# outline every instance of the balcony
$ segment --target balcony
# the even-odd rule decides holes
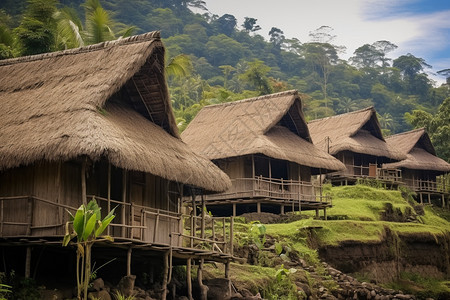
[[[223,193],[211,195],[206,195],[205,199],[209,205],[216,201],[219,205],[221,201],[228,200],[253,199],[265,199],[269,201],[280,202],[284,204],[303,203],[316,203],[331,204],[331,198],[327,195],[322,195],[322,187],[309,182],[271,178],[259,176],[252,178],[242,178],[232,179],[232,186],[230,189]]]
[[[222,254],[232,254],[233,244],[233,218],[214,218],[210,217],[206,220],[201,216],[192,216],[144,206],[137,205],[90,195],[87,199],[94,197],[102,208],[102,214],[106,215],[111,208],[116,207],[115,213],[116,217],[107,229],[106,234],[110,235],[117,240],[128,241],[132,243],[160,246],[164,248],[173,247],[180,249],[191,249],[203,252],[207,251]],[[21,240],[36,240],[44,242],[61,243],[65,232],[65,224],[70,220],[67,211],[74,213],[77,208],[32,196],[13,196],[11,197],[0,197],[0,238],[17,238]]]
[[[353,165],[346,165],[347,169],[343,171],[335,172],[331,173],[330,176],[336,178],[348,178],[352,179],[363,178],[368,178],[377,179],[387,183],[402,183],[402,174],[400,169],[392,168],[380,168],[375,164],[370,164],[369,166]]]
[[[431,193],[446,194],[450,193],[450,186],[443,179],[438,177],[436,181],[429,180],[413,179],[405,179],[404,182],[407,187],[416,192],[426,192]]]

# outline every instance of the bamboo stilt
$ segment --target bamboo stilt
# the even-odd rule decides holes
[[[31,270],[31,247],[28,246],[26,249],[25,269],[25,278],[30,278]]]
[[[225,264],[225,278],[228,279],[229,279],[229,272],[230,266],[230,262],[228,259],[227,262]]]
[[[164,255],[163,275],[163,276],[161,300],[166,300],[168,291],[167,289],[168,281],[169,261],[168,263],[169,257],[169,252],[166,252]]]
[[[131,261],[132,253],[132,249],[130,246],[127,251],[127,272],[126,270],[127,276],[130,276],[131,274]]]
[[[199,262],[198,270],[197,275],[198,283],[200,290],[200,300],[207,300],[207,295],[208,287],[204,285],[203,284],[202,273],[203,275],[203,268],[204,260],[202,257]]]
[[[193,300],[192,293],[192,287],[191,270],[191,258],[187,259],[186,272],[186,278],[187,290],[188,298],[189,300]]]
[[[125,207],[127,191],[127,174],[126,170],[123,170],[122,179],[122,203],[123,201],[121,212],[121,224],[126,225],[126,207]],[[126,228],[122,226],[121,231],[121,236],[124,237],[125,237],[126,232]]]

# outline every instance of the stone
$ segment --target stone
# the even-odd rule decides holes
[[[94,280],[91,285],[91,289],[95,291],[99,291],[104,289],[105,288],[105,284],[102,278],[98,278]]]
[[[231,282],[229,279],[223,278],[213,278],[215,279],[204,280],[203,283],[205,285],[209,288],[207,295],[207,298],[211,300],[217,299],[218,300],[223,300],[230,299],[232,294],[232,289]]]
[[[126,297],[132,296],[134,291],[134,288],[136,277],[135,275],[128,275],[130,276],[125,276],[120,280],[118,285],[117,287],[121,294],[125,296]]]

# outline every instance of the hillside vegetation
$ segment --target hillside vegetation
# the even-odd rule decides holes
[[[259,292],[270,299],[296,299],[301,297],[290,289],[295,282],[306,282],[309,289],[314,292],[325,285],[330,292],[339,288],[336,282],[332,280],[323,264],[326,260],[331,266],[347,268],[346,272],[362,281],[375,282],[387,288],[400,289],[405,292],[415,294],[420,299],[431,297],[444,300],[450,293],[447,277],[449,255],[450,225],[447,211],[431,206],[417,206],[406,191],[390,190],[359,184],[355,186],[346,186],[336,187],[326,186],[325,191],[333,196],[333,207],[328,210],[329,221],[313,219],[313,213],[303,212],[301,216],[292,215],[280,223],[270,224],[246,223],[242,218],[236,225],[236,242],[241,249],[237,252],[251,262],[252,266],[233,264],[231,277],[237,288],[246,288],[254,293]],[[384,280],[371,271],[397,265],[399,272],[394,276],[397,270],[389,269],[383,270],[391,274]],[[430,273],[428,264],[437,263],[443,272]],[[419,261],[422,256],[435,256],[436,261]],[[264,235],[259,231],[252,230],[256,225],[264,227]],[[299,271],[291,274],[280,270],[288,270],[293,267]],[[214,269],[208,271],[220,277],[221,270]],[[263,247],[256,247],[255,240],[265,243]],[[336,249],[341,257],[336,260],[333,253]],[[420,248],[428,247],[428,254],[422,253]],[[283,284],[285,292],[277,289],[278,284]],[[286,274],[280,283],[279,272]],[[303,268],[298,267],[298,260],[303,264]],[[428,271],[420,273],[422,267]],[[369,249],[378,249],[374,253]],[[370,268],[363,267],[371,264]]]

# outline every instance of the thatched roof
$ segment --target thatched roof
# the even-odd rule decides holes
[[[33,163],[40,160],[70,160],[84,155],[95,161],[105,156],[116,167],[148,172],[169,179],[214,191],[224,191],[230,184],[229,178],[207,159],[199,157],[180,140],[172,111],[164,74],[164,49],[157,31],[120,40],[64,51],[0,61],[0,139],[0,170]]]
[[[347,151],[398,160],[405,158],[400,152],[390,148],[384,140],[379,123],[377,118],[375,109],[372,106],[364,109],[352,112],[316,120],[310,121],[308,125],[314,144],[318,146],[321,150],[329,151],[330,154],[335,155],[342,151]]]
[[[221,104],[207,106],[203,108],[191,122],[182,134],[183,140],[195,150],[212,160],[221,159],[252,154],[263,154],[272,158],[291,161],[303,165],[325,170],[339,170],[344,168],[343,164],[328,154],[316,148],[312,143],[302,110],[301,99],[297,91],[288,91],[280,93]]]
[[[426,170],[442,172],[450,172],[450,164],[436,156],[436,152],[426,131],[424,128],[414,130],[390,136],[385,139],[388,145],[399,150],[406,155],[406,159],[395,163],[384,164],[385,167],[405,168],[419,170]]]

